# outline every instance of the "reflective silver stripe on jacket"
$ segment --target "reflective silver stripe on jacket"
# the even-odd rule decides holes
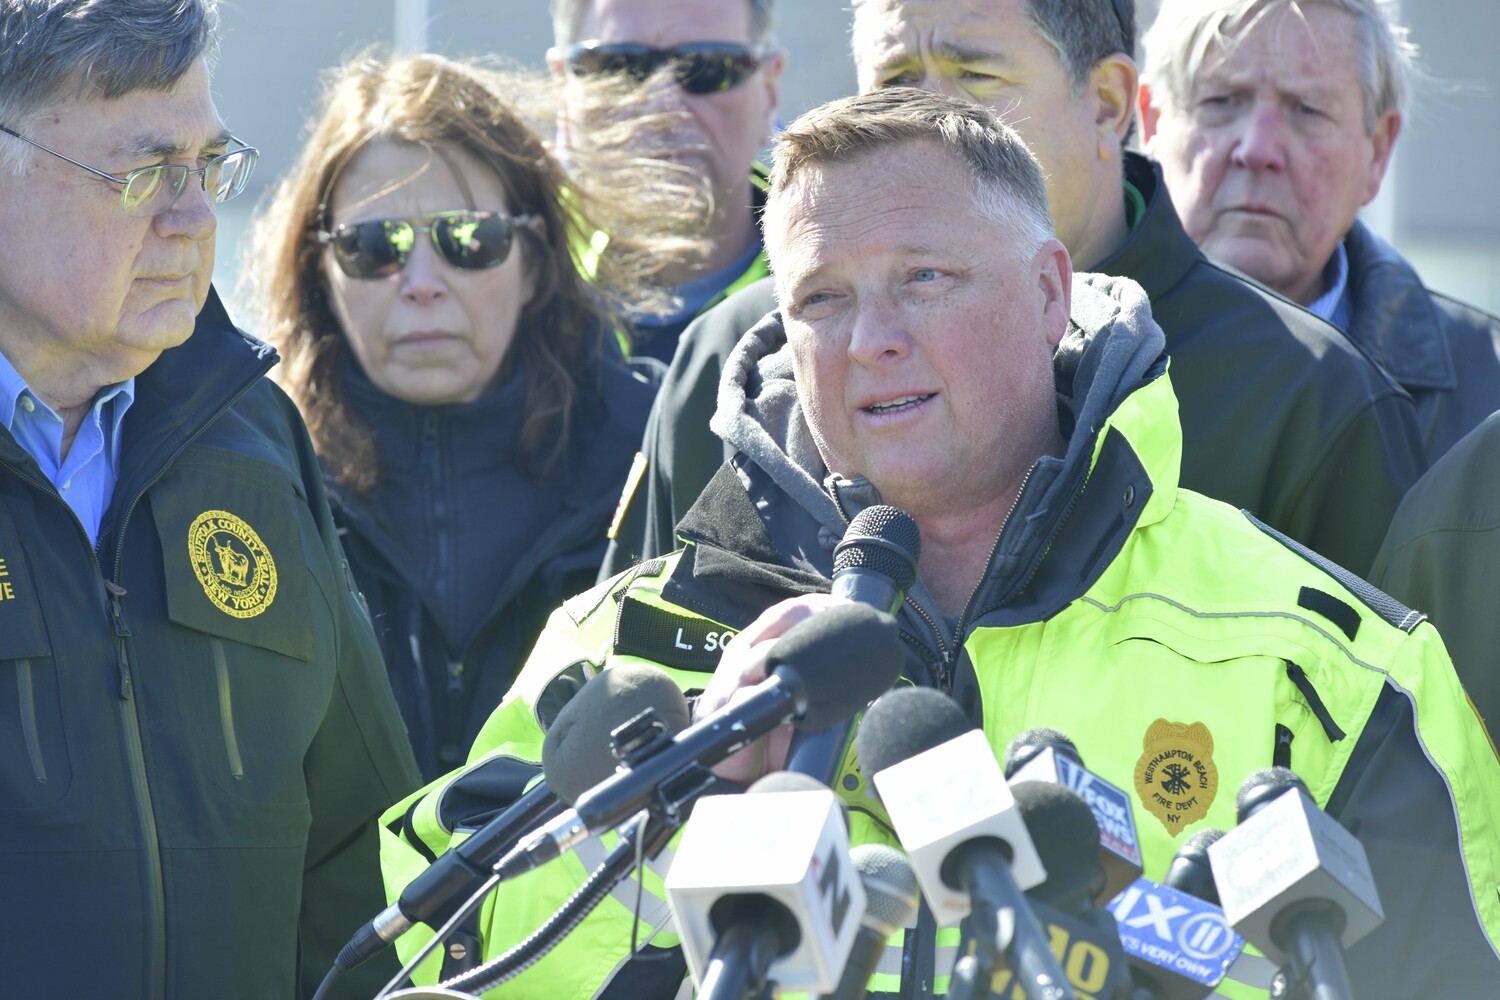
[[[610,896],[632,913],[639,909],[638,915],[643,925],[649,928],[651,934],[674,928],[671,911],[667,900],[658,895],[636,878],[625,878],[610,888]],[[597,836],[592,836],[575,846],[574,851],[585,867],[592,872],[604,863],[609,850]],[[667,847],[654,859],[646,859],[645,866],[659,877],[665,878],[674,853]]]

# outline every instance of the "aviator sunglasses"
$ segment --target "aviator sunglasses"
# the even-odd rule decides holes
[[[609,43],[592,41],[571,45],[566,51],[567,64],[573,75],[581,77],[623,75],[636,82],[643,82],[664,65],[669,66],[678,85],[688,94],[703,95],[733,90],[758,70],[765,56],[763,48],[728,42],[695,42],[664,49],[633,43]]]
[[[508,258],[517,226],[531,226],[537,217],[533,215],[506,215],[489,211],[456,210],[434,214],[427,225],[419,225],[410,220],[389,218],[335,226],[332,231],[317,231],[319,242],[331,244],[335,260],[344,274],[355,279],[378,279],[397,273],[404,267],[414,248],[418,233],[428,232],[437,251],[447,263],[458,269],[481,270],[499,266]]]

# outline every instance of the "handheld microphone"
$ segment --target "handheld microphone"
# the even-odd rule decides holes
[[[850,853],[852,863],[859,874],[866,896],[866,907],[842,974],[833,992],[820,995],[819,1000],[861,1000],[866,994],[870,978],[874,975],[891,937],[908,924],[916,913],[921,898],[915,874],[901,852],[883,845],[863,844],[853,848]]]
[[[651,665],[626,663],[605,670],[591,679],[562,708],[544,735],[541,758],[544,778],[562,803],[572,806],[587,791],[625,765],[635,751],[650,750],[649,737],[669,737],[687,729],[692,719],[682,688],[664,671]]]
[[[832,593],[857,603],[866,604],[894,615],[904,602],[905,595],[916,579],[921,546],[919,529],[914,519],[898,508],[887,505],[874,505],[859,512],[851,521],[842,539],[835,548]]]
[[[1351,996],[1343,952],[1382,923],[1383,914],[1364,850],[1356,838],[1314,803],[1300,779],[1289,769],[1277,767],[1254,773],[1242,785],[1237,800],[1239,824],[1207,849],[1225,914],[1235,929],[1284,969],[1289,965],[1292,985],[1321,1000]]]
[[[920,532],[914,520],[900,509],[887,505],[873,505],[855,515],[835,550],[831,594],[895,615],[917,576],[917,564],[920,554]],[[825,729],[797,731],[791,739],[785,769],[807,774],[828,785],[835,786],[847,752],[851,720],[846,720]]]
[[[978,955],[965,957],[955,969],[955,979],[987,985],[1002,951],[1026,995],[1071,1000],[1074,996],[1021,890],[1042,884],[1046,874],[1000,766],[982,732],[973,728],[953,700],[933,689],[903,689],[888,693],[869,708],[859,731],[857,750],[862,770],[872,776],[872,782],[910,858],[925,897],[940,926],[968,917]]]
[[[682,690],[661,670],[626,665],[595,675],[563,706],[546,736],[543,751],[544,771],[554,779],[541,781],[457,846],[448,850],[405,886],[398,900],[361,928],[338,955],[334,968],[346,972],[378,953],[418,921],[436,930],[490,878],[492,868],[529,830],[561,813],[579,788],[605,780],[616,767],[612,753],[598,737],[650,710],[672,733],[686,728],[690,718]],[[568,765],[547,771],[544,762],[567,741],[573,748],[564,750]]]
[[[1199,831],[1190,836],[1171,861],[1161,882],[1167,886],[1217,906],[1221,905],[1218,888],[1215,882],[1208,853],[1209,847],[1225,835],[1223,830],[1208,828]]]
[[[791,719],[800,728],[822,729],[860,709],[895,682],[903,658],[894,619],[865,605],[838,605],[797,623],[775,642],[770,655],[771,677],[746,690],[747,696],[728,705],[673,737],[665,746],[583,792],[571,808],[534,833],[495,868],[502,880],[527,871],[561,854],[589,836],[611,828],[648,806],[655,806],[671,817],[712,783],[711,766]]]
[[[1139,879],[1111,905],[1120,926],[1120,934],[1136,983],[1156,1000],[1203,1000],[1213,992],[1244,949],[1244,939],[1234,932],[1222,912],[1207,853],[1208,846],[1224,835],[1222,830],[1206,829],[1193,834],[1173,858],[1161,883]]]
[[[1057,729],[1039,728],[1023,732],[1009,744],[1004,757],[1004,773],[1010,782],[1033,780],[1060,784],[1075,791],[1090,807],[1099,830],[1098,845],[1099,861],[1104,877],[1094,900],[1096,905],[1104,905],[1143,873],[1142,861],[1130,797],[1121,789],[1086,769],[1072,741]]]
[[[849,955],[865,908],[865,892],[853,867],[841,805],[831,791],[809,777],[781,772],[761,779],[744,795],[711,796],[700,800],[679,845],[665,883],[685,955],[700,997],[736,1000],[762,988],[770,979],[782,990],[827,990],[834,985]]]

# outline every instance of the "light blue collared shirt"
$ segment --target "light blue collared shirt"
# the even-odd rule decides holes
[[[78,517],[95,546],[102,517],[109,504],[118,476],[122,419],[133,401],[134,377],[101,389],[79,427],[65,460],[61,455],[63,420],[35,394],[5,356],[0,353],[0,422],[34,459]]]
[[[1325,276],[1328,280],[1328,289],[1322,296],[1308,306],[1309,310],[1347,333],[1352,319],[1352,303],[1348,285],[1349,270],[1347,253],[1342,240],[1336,246],[1334,253],[1325,269]]]

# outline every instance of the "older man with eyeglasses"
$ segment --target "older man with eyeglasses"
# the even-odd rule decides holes
[[[210,94],[209,62],[217,44],[216,0],[0,0],[0,314],[0,818],[0,876],[10,917],[0,930],[5,995],[286,998],[316,986],[339,945],[380,902],[373,818],[384,804],[416,784],[416,772],[362,605],[351,587],[305,429],[291,402],[264,377],[276,354],[234,328],[211,288],[217,204],[242,192],[258,155],[224,128]],[[381,981],[379,968],[345,995],[369,996]]]
[[[550,68],[563,84],[570,115],[565,142],[587,143],[590,130],[582,118],[590,80],[627,81],[640,85],[624,113],[675,115],[663,147],[649,152],[670,157],[702,176],[713,201],[706,231],[707,253],[701,260],[684,260],[663,272],[662,279],[682,301],[679,310],[666,316],[637,318],[629,337],[629,354],[670,363],[681,331],[701,312],[767,274],[758,219],[764,201],[765,173],[755,159],[772,130],[785,54],[772,46],[773,0],[552,0],[555,44],[546,54]]]

